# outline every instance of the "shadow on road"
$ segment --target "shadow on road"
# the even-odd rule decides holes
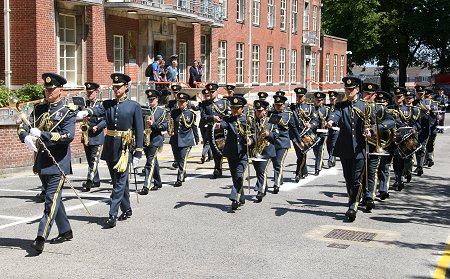
[[[218,209],[225,212],[229,212],[231,207],[223,204],[208,203],[190,202],[177,202],[177,203],[174,207],[174,209],[178,209],[185,206],[197,206],[213,208]]]

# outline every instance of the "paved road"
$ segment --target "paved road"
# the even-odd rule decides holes
[[[164,185],[161,190],[139,197],[140,203],[136,203],[136,195],[132,194],[133,214],[131,219],[119,223],[115,229],[105,230],[101,225],[108,213],[109,182],[105,163],[101,164],[102,187],[88,194],[80,193],[92,214],[88,216],[69,188],[64,189],[65,204],[74,232],[74,240],[58,245],[46,244],[43,254],[36,256],[30,246],[37,230],[37,221],[42,213],[43,205],[35,203],[34,198],[38,191],[39,179],[29,171],[0,178],[0,268],[1,278],[266,278],[431,278],[435,274],[448,272],[448,256],[442,256],[449,241],[450,215],[449,162],[450,132],[439,136],[436,148],[436,165],[430,169],[426,167],[423,177],[413,177],[413,181],[401,192],[393,192],[389,200],[377,202],[377,208],[371,213],[360,211],[354,223],[345,222],[347,196],[340,166],[322,171],[319,177],[311,176],[297,184],[293,180],[295,152],[291,151],[286,162],[285,183],[277,195],[269,193],[261,203],[255,203],[254,193],[248,196],[246,205],[234,213],[230,213],[229,195],[231,181],[228,171],[223,179],[211,180],[212,162],[198,165],[200,150],[199,146],[192,150],[188,168],[188,178],[181,188],[171,187],[177,177],[171,166],[168,146],[160,156]],[[334,239],[325,236],[333,230],[357,231],[364,236],[365,242]],[[79,191],[85,176],[85,165],[74,165],[74,175],[70,177]],[[138,177],[139,188],[143,186],[143,177]],[[55,225],[50,237],[58,235]],[[311,173],[312,160],[308,159]]]

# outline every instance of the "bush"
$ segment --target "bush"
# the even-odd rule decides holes
[[[0,85],[0,108],[3,107],[8,106],[9,104],[9,99],[10,93],[8,89],[4,86]]]
[[[44,98],[44,89],[42,85],[38,84],[26,84],[17,90],[14,95],[18,98],[19,102],[24,103],[22,102],[27,102]]]

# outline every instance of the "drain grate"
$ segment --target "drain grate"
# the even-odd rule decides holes
[[[323,237],[327,238],[345,240],[361,242],[368,242],[374,239],[374,237],[378,234],[374,233],[371,233],[367,232],[357,231],[338,229],[334,229]]]

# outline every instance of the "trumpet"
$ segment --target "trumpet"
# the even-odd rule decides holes
[[[149,123],[150,121],[154,121],[153,120],[152,116],[146,116],[145,121],[144,138],[144,144],[145,146],[149,146],[151,141],[151,134],[152,132],[151,127]]]

